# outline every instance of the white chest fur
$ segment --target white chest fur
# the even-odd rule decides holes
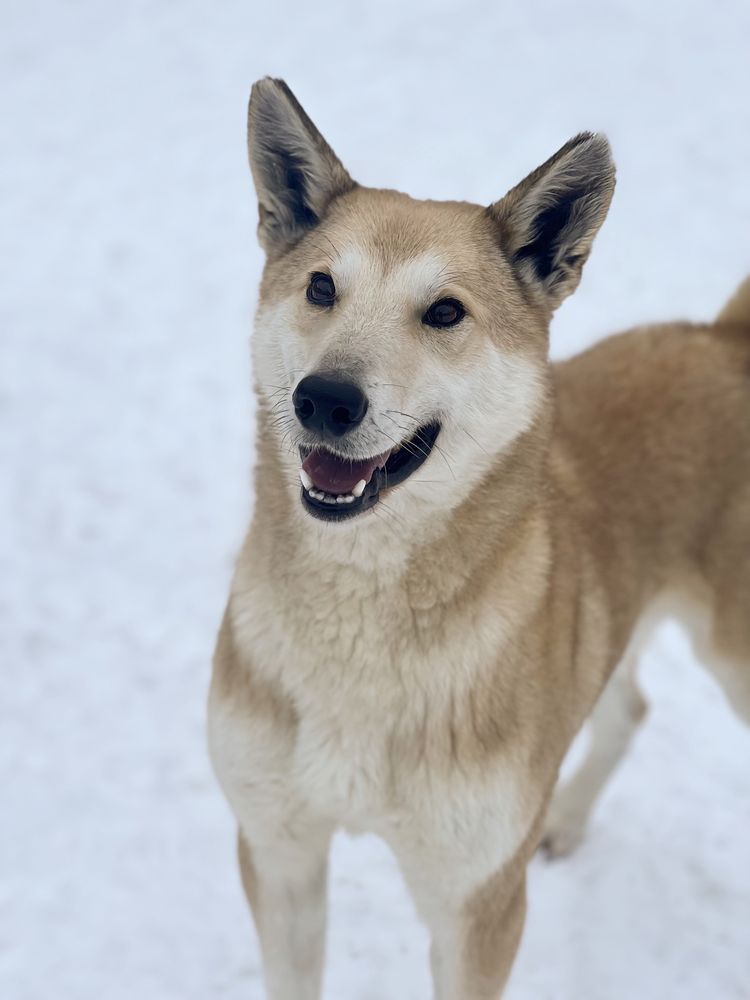
[[[417,608],[406,589],[361,574],[339,571],[335,580],[317,578],[282,594],[272,584],[240,569],[234,586],[233,621],[235,640],[245,650],[254,670],[281,687],[294,706],[297,722],[293,732],[258,724],[227,705],[215,708],[213,757],[226,790],[247,824],[260,825],[269,837],[273,827],[296,813],[323,818],[353,831],[373,831],[384,837],[400,856],[433,852],[435,867],[463,855],[462,879],[477,883],[501,865],[524,838],[533,809],[519,762],[502,752],[485,761],[460,752],[470,735],[459,730],[466,722],[463,706],[499,659],[521,622],[512,600],[504,608],[501,593],[488,591],[462,608],[430,606],[422,594]]]

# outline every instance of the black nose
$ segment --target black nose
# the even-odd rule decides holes
[[[339,437],[360,424],[366,413],[368,405],[367,397],[356,384],[328,376],[313,373],[301,380],[293,394],[293,403],[297,417],[302,425],[308,429],[333,435]]]

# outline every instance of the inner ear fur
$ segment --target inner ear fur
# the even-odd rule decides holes
[[[279,254],[290,248],[308,231],[317,225],[333,199],[353,189],[355,184],[334,153],[283,80],[265,78],[253,85],[248,110],[248,153],[259,205],[258,239],[268,254]]]
[[[615,187],[615,169],[608,141],[603,135],[585,132],[571,139],[549,159],[525,178],[502,199],[489,207],[488,212],[498,228],[501,245],[522,282],[534,298],[552,310],[577,287],[595,236],[606,216]]]

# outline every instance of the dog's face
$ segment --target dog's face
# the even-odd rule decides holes
[[[250,106],[249,146],[260,209],[259,235],[268,255],[254,333],[254,365],[264,432],[272,439],[301,513],[331,524],[375,523],[369,514],[380,513],[409,533],[435,508],[450,510],[477,489],[498,458],[537,419],[545,399],[548,321],[553,309],[576,285],[594,236],[606,213],[615,180],[606,140],[591,135],[578,136],[500,202],[487,208],[464,203],[419,202],[395,192],[361,188],[353,182],[283,83],[266,79],[255,86]]]

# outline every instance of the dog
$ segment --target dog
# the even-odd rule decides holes
[[[323,971],[328,847],[335,828],[375,832],[392,848],[431,940],[431,968],[437,1000],[495,1000],[504,989],[523,930],[526,864],[542,841],[551,853],[566,853],[580,840],[591,805],[646,710],[631,667],[649,622],[668,608],[686,621],[698,650],[741,717],[750,721],[750,279],[711,324],[650,326],[612,337],[563,364],[547,360],[551,313],[575,287],[613,196],[615,171],[607,139],[580,133],[494,205],[416,200],[396,191],[361,188],[349,175],[283,81],[265,78],[253,86],[249,109],[249,158],[259,203],[259,238],[266,257],[251,348],[259,415],[253,522],[239,556],[217,645],[209,703],[209,745],[215,771],[238,821],[240,873],[259,934],[268,1000],[318,1000]],[[592,708],[594,737],[588,760],[548,810],[562,758]]]

